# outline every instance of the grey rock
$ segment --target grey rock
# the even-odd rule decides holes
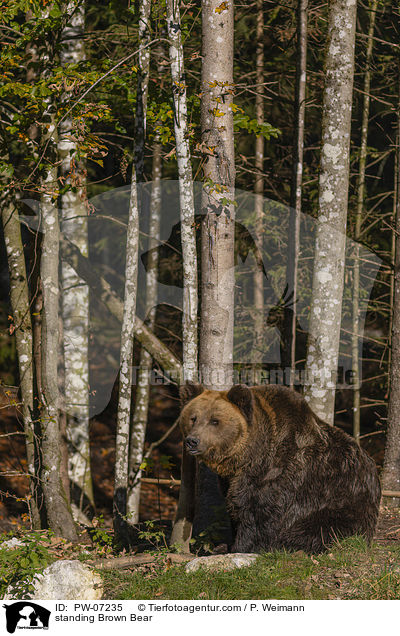
[[[201,567],[208,571],[223,571],[232,570],[238,568],[247,567],[253,564],[259,555],[251,553],[230,553],[232,554],[215,555],[204,557],[198,557],[189,562],[185,567],[186,574],[187,573],[197,572]]]
[[[103,589],[101,577],[88,566],[76,560],[59,560],[47,567],[42,574],[36,575],[31,583],[33,584],[34,591],[29,593],[29,597],[33,600],[59,600],[66,599],[89,600],[98,600],[102,598]],[[21,593],[15,590],[8,589],[4,599],[16,599],[21,598]],[[23,581],[18,587],[22,590],[27,588],[28,581]],[[26,594],[22,594],[24,598],[27,598]]]
[[[25,544],[24,543],[21,539],[14,537],[0,544],[0,549],[13,549],[21,546]]]

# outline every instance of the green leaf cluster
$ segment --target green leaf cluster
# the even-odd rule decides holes
[[[33,585],[34,577],[43,571],[54,559],[47,547],[42,544],[43,540],[48,540],[49,533],[46,537],[42,532],[33,532],[20,539],[23,544],[13,549],[2,548],[0,543],[0,594],[4,594],[7,589],[14,597],[21,598],[28,598],[33,589]],[[10,536],[3,535],[3,542],[11,538]]]

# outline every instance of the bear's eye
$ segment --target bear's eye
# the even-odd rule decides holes
[[[211,419],[211,423],[213,426],[217,426],[219,425],[219,421],[217,419],[213,419],[212,421]]]
[[[192,423],[195,423],[197,419],[197,416],[195,415],[190,418],[190,419]]]

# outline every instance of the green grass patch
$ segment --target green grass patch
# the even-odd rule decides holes
[[[301,552],[292,553],[278,552],[262,554],[252,566],[231,571],[211,572],[202,570],[186,575],[183,565],[170,567],[162,562],[138,568],[132,571],[120,571],[102,572],[105,589],[104,599],[182,599],[205,600],[214,599],[227,600],[244,599],[311,600],[326,599],[400,599],[400,547],[376,545],[368,546],[361,537],[353,537],[336,543],[329,552],[319,555],[307,555]]]

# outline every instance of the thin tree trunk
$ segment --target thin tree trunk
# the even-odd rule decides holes
[[[56,535],[74,541],[78,538],[60,475],[61,459],[61,441],[59,423],[58,355],[59,333],[58,313],[59,309],[59,282],[58,277],[59,255],[59,225],[58,212],[52,202],[50,193],[57,185],[57,169],[51,166],[43,183],[47,193],[42,196],[41,208],[43,237],[41,259],[41,272],[43,291],[42,352],[42,387],[41,410],[42,442],[42,482],[49,525]]]
[[[256,54],[256,118],[259,125],[264,124],[264,16],[263,9],[264,5],[263,0],[257,0],[257,13],[256,36],[257,43]],[[255,196],[256,230],[256,242],[260,253],[263,254],[263,234],[264,212],[264,180],[263,176],[264,168],[264,151],[265,141],[263,135],[259,135],[256,139],[255,150],[255,167],[258,173],[254,184]],[[264,320],[264,273],[258,266],[254,274],[254,292],[255,328],[254,348],[255,350],[255,362],[261,363],[263,358],[264,340],[265,327]]]
[[[307,22],[308,0],[298,0],[297,17],[297,60],[295,98],[295,132],[293,148],[293,169],[291,189],[291,207],[289,214],[288,250],[286,276],[289,294],[288,303],[284,311],[284,358],[281,362],[287,378],[287,368],[289,372],[289,387],[294,388],[296,354],[297,284],[298,263],[300,247],[300,226],[302,199],[303,156],[306,100],[307,41]]]
[[[356,14],[356,1],[332,0],[329,8],[328,25],[328,46],[326,60],[326,76],[323,107],[323,128],[319,185],[319,211],[317,223],[313,281],[306,369],[307,373],[305,392],[305,398],[319,417],[332,424],[334,419],[334,406],[339,347],[344,271],[349,171],[349,151],[350,139]]]
[[[80,279],[68,263],[63,261],[61,269],[63,333],[65,375],[64,379],[67,426],[66,430],[69,447],[69,459],[68,472],[72,488],[72,508],[75,518],[82,515],[82,508],[89,504],[94,509],[93,491],[90,464],[89,425],[89,372],[88,349],[89,311],[89,289],[86,283]],[[61,196],[62,234],[72,240],[84,255],[88,256],[88,243],[87,212],[84,204],[85,188],[85,168],[76,158],[76,142],[70,139],[74,132],[74,121],[68,117],[60,126],[60,136],[58,144],[58,153],[61,160],[60,172],[65,184],[73,187]],[[62,33],[62,45],[60,56],[62,65],[75,64],[85,59],[83,36],[85,18],[83,6],[75,7],[70,3],[66,10],[73,15]]]
[[[125,286],[122,323],[119,380],[119,390],[117,420],[115,471],[113,511],[115,538],[122,546],[126,545],[126,527],[129,447],[132,381],[133,347],[135,329],[136,300],[137,290],[137,268],[139,233],[139,216],[136,177],[135,169],[133,166],[132,175],[126,249]]]
[[[181,236],[183,263],[183,362],[184,380],[192,380],[197,378],[198,355],[197,320],[198,302],[197,259],[193,184],[187,117],[186,88],[183,51],[181,35],[179,4],[176,0],[167,0],[167,21],[170,44],[169,53],[171,69],[173,99],[174,103],[174,124],[179,180]]]
[[[386,444],[384,463],[382,475],[382,486],[385,491],[400,491],[400,369],[400,189],[398,185],[400,181],[400,77],[400,63],[398,73],[399,91],[397,121],[397,140],[396,151],[397,159],[396,164],[397,168],[396,209],[396,214],[394,227],[395,241],[394,286],[391,347],[391,363],[389,376],[390,388],[387,425]],[[400,497],[384,497],[385,504],[391,507],[398,507],[400,503]]]
[[[213,153],[206,156],[204,167],[204,184],[202,194],[202,210],[205,215],[202,224],[202,263],[200,366],[202,381],[207,388],[226,389],[232,385],[233,377],[234,278],[234,226],[235,168],[233,134],[233,116],[231,107],[233,96],[233,61],[234,9],[232,0],[222,4],[217,0],[202,0],[202,59],[201,118],[202,144]]]
[[[140,354],[138,375],[135,398],[135,406],[130,434],[128,487],[127,502],[127,511],[129,522],[133,524],[139,521],[141,482],[140,478],[142,473],[140,469],[143,459],[143,451],[147,425],[150,389],[149,374],[152,363],[152,357],[143,347]],[[140,48],[139,59],[137,94],[137,105],[135,119],[135,161],[137,178],[139,182],[144,180],[144,159],[149,70],[150,66],[150,50]],[[161,198],[160,183],[162,163],[161,146],[156,139],[154,145],[152,191],[150,205],[149,242],[149,249],[156,247],[159,236]],[[146,277],[146,323],[153,331],[155,316],[155,307],[157,300],[157,259],[150,250],[149,268]],[[139,41],[141,45],[147,44],[150,36],[150,16],[151,2],[145,2],[140,4],[139,29]],[[159,56],[163,52],[159,46]]]
[[[370,5],[370,17],[366,55],[366,65],[364,79],[361,136],[359,170],[356,189],[357,193],[357,204],[355,220],[353,256],[354,260],[353,273],[353,305],[352,348],[352,364],[354,388],[353,401],[353,436],[359,444],[360,432],[360,381],[359,347],[360,311],[359,304],[360,282],[359,259],[360,255],[359,244],[363,215],[365,184],[365,174],[367,154],[367,144],[370,98],[370,81],[371,75],[370,68],[373,46],[373,38],[377,6],[377,0],[371,0]]]
[[[137,523],[139,519],[139,512],[141,485],[140,479],[142,474],[140,468],[143,458],[143,452],[148,415],[150,387],[149,376],[152,364],[152,357],[146,349],[141,349],[134,413],[130,438],[129,457],[129,472],[127,506],[127,510],[130,523]],[[154,330],[157,296],[157,281],[158,261],[156,249],[158,244],[160,232],[161,188],[162,158],[162,146],[157,140],[153,146],[153,171],[152,188],[150,205],[149,242],[148,246],[149,252],[148,267],[146,277],[146,322],[149,329]]]
[[[184,380],[196,380],[198,371],[198,331],[197,327],[198,305],[197,255],[192,171],[187,120],[186,86],[183,49],[182,45],[179,4],[174,0],[167,0],[167,21],[170,46],[169,50],[174,106],[174,126],[179,179],[181,235],[183,264],[183,372]],[[196,464],[182,447],[181,484],[177,511],[171,539],[171,544],[177,544],[188,553],[192,529],[195,475]]]
[[[137,73],[137,99],[135,115],[135,145],[134,150],[136,177],[137,183],[144,182],[144,151],[146,132],[146,120],[148,89],[150,58],[150,48],[145,48],[150,40],[150,20],[151,0],[142,0],[139,4],[139,28],[138,32],[139,40],[138,70]]]
[[[149,20],[151,4],[150,0],[144,0],[140,3],[139,24],[139,63],[137,75],[137,96],[135,116],[135,152],[132,173],[126,251],[124,308],[122,321],[117,424],[115,474],[113,509],[115,535],[117,542],[124,546],[130,545],[127,533],[127,504],[129,477],[130,437],[136,443],[143,439],[143,430],[130,432],[130,418],[131,414],[133,349],[135,330],[139,234],[139,218],[140,198],[137,185],[143,178],[144,164],[144,150],[148,80],[150,53],[148,49],[144,49],[149,40]]]
[[[19,374],[27,460],[27,473],[29,477],[29,488],[30,492],[29,509],[32,527],[37,530],[41,528],[37,497],[37,481],[35,461],[34,415],[34,394],[33,390],[34,374],[32,330],[29,297],[24,252],[22,241],[20,224],[17,210],[12,207],[3,199],[1,212],[4,237],[7,255],[10,284],[10,299],[13,317],[13,331],[15,335]]]

